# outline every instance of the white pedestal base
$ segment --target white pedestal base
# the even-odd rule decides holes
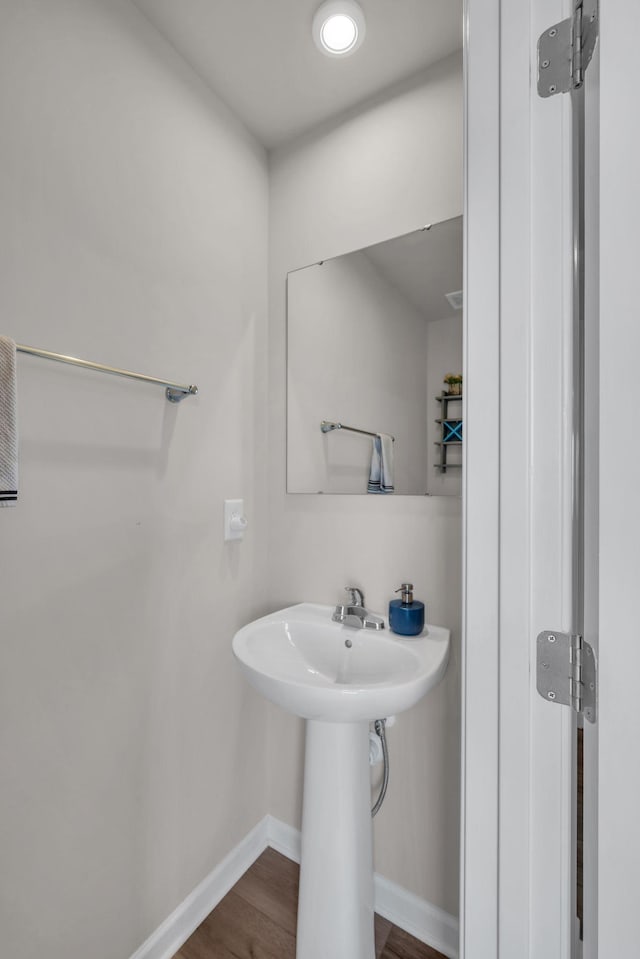
[[[306,733],[301,862],[296,959],[374,959],[374,932],[372,832],[369,758],[369,722],[329,723],[307,720]]]

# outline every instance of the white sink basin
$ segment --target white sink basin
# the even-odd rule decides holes
[[[244,627],[233,638],[233,651],[250,683],[266,698],[306,720],[301,863],[297,932],[297,956],[309,959],[374,959],[374,902],[369,749],[369,721],[396,714],[416,704],[442,678],[448,662],[450,635],[448,629],[428,626],[420,637],[402,638],[386,630],[356,629],[332,621],[333,607],[303,603],[275,612]]]
[[[250,683],[268,699],[300,717],[327,722],[361,722],[396,714],[413,706],[442,678],[448,662],[450,633],[446,628],[428,626],[420,637],[402,638],[387,630],[356,629],[333,622],[331,618],[334,607],[304,603],[271,614],[247,625],[233,637],[233,651]]]

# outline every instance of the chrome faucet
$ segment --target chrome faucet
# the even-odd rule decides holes
[[[333,621],[355,628],[367,628],[379,630],[384,628],[384,620],[366,610],[363,591],[356,587],[346,586],[345,591],[350,594],[350,603],[346,605],[337,605],[332,616]]]
[[[352,606],[364,608],[365,606],[364,595],[361,589],[354,587],[347,586],[345,589],[346,592],[350,593],[350,602]]]

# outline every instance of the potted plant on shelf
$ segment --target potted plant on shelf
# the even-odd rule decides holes
[[[462,384],[463,378],[461,374],[447,373],[444,377],[444,382],[447,387],[447,395],[462,395]]]

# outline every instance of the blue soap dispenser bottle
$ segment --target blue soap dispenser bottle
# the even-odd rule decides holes
[[[397,634],[407,636],[415,636],[421,633],[424,627],[425,608],[423,603],[413,599],[413,584],[404,583],[395,592],[401,592],[401,599],[391,600],[389,604],[389,625],[391,630]]]

